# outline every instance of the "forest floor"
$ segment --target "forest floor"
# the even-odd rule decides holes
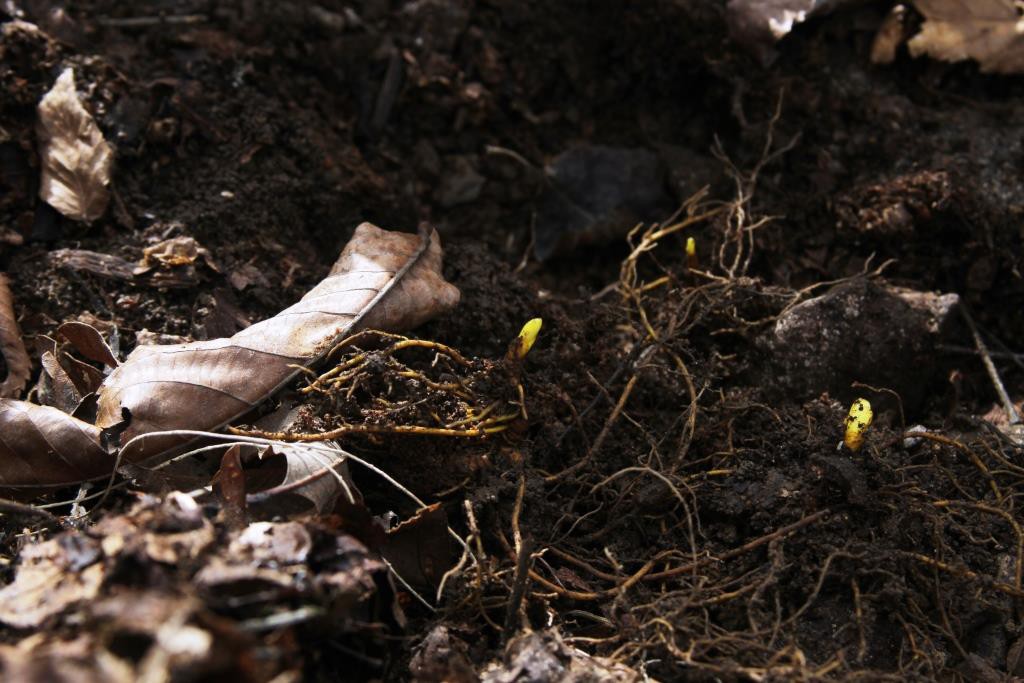
[[[888,3],[868,3],[797,26],[767,65],[729,37],[722,2],[609,3],[445,0],[284,3],[28,1],[0,2],[0,250],[34,375],[21,397],[41,395],[39,352],[63,321],[88,320],[124,355],[138,344],[222,338],[284,309],[325,277],[359,222],[412,233],[423,221],[437,228],[444,251],[444,274],[462,293],[458,307],[413,332],[476,359],[499,359],[527,319],[543,318],[543,328],[520,373],[527,419],[486,439],[397,434],[347,436],[342,444],[434,507],[424,512],[375,472],[352,467],[366,507],[274,514],[275,546],[257,544],[211,500],[194,510],[182,495],[138,483],[115,490],[82,521],[63,503],[42,523],[23,510],[3,515],[3,583],[42,562],[69,575],[39,583],[60,606],[40,611],[10,588],[0,655],[6,680],[478,680],[997,680],[1024,675],[1024,522],[1015,500],[1024,493],[1024,454],[971,328],[972,322],[1017,412],[1024,393],[1022,245],[1024,82],[900,53],[893,64],[872,66],[868,54]],[[69,65],[84,103],[116,152],[110,208],[92,224],[69,220],[40,200],[35,106]],[[54,250],[87,250],[138,262],[148,246],[177,235],[192,237],[210,254],[175,285],[75,267]],[[847,412],[858,397],[871,401],[875,416],[858,451],[842,446]],[[412,520],[382,542],[366,515]],[[407,587],[382,568],[380,553],[412,564]],[[78,488],[48,492],[41,503],[74,499]],[[449,546],[446,524],[467,544]]]

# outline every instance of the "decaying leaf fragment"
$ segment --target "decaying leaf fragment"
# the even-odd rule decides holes
[[[24,387],[30,376],[31,363],[23,342],[13,306],[13,298],[6,275],[0,273],[0,347],[6,366],[7,374],[0,386],[0,397],[8,398],[18,395]]]
[[[42,168],[39,197],[70,219],[91,222],[103,215],[109,200],[109,185],[113,161],[113,151],[92,117],[79,101],[75,86],[74,71],[70,68],[64,70],[51,90],[43,97],[38,106],[37,134],[40,140]]]
[[[67,536],[28,546],[21,552],[21,562],[14,582],[0,589],[0,622],[19,628],[36,628],[49,618],[63,611],[71,605],[92,599],[97,595],[105,574],[104,565],[95,561],[101,557],[96,543],[87,539],[76,546],[66,541]]]
[[[1024,70],[1024,22],[1014,0],[914,0],[913,3],[925,18],[921,31],[907,43],[912,56],[925,54],[938,59],[954,62],[969,59],[976,59],[982,72],[1007,73],[1018,73]]]
[[[155,245],[145,248],[143,254],[143,258],[136,267],[133,274],[138,275],[145,274],[158,267],[171,268],[178,266],[190,266],[199,258],[213,270],[219,272],[208,250],[200,246],[194,238],[187,236],[180,236],[164,240]]]

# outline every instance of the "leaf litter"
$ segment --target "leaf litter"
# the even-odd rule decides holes
[[[96,443],[84,451],[80,450],[82,436],[115,428],[123,446],[118,456],[130,462],[155,461],[183,443],[180,438],[167,435],[146,439],[140,437],[182,429],[213,431],[256,407],[299,373],[301,368],[317,361],[347,335],[361,328],[374,327],[398,331],[413,327],[456,305],[459,292],[440,276],[441,252],[437,237],[425,231],[419,235],[388,232],[366,223],[360,226],[326,279],[295,304],[272,318],[245,328],[230,338],[170,345],[139,346],[106,377],[97,391],[97,416],[95,426],[69,416],[46,413],[45,432],[37,431],[5,445],[10,458],[0,464],[0,484],[21,488],[67,484],[72,462],[80,472],[111,472],[115,461]],[[38,405],[5,402],[0,419],[21,419],[22,428],[35,429],[22,416],[40,414]],[[109,361],[94,339],[87,351]],[[53,444],[44,450],[17,450],[42,442]],[[47,439],[67,434],[74,440]],[[24,470],[20,464],[32,460],[33,466]],[[71,442],[77,448],[65,452]]]

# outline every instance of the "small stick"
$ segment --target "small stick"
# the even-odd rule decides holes
[[[106,27],[129,28],[138,28],[164,24],[181,24],[186,25],[202,23],[209,21],[207,15],[201,14],[189,14],[185,15],[161,15],[130,17],[101,17],[97,19],[97,23]]]
[[[1002,382],[988,350],[982,339],[973,319],[965,307],[961,305],[960,310],[971,331],[975,345],[991,381],[1001,401],[1010,426],[1021,423],[1020,417]]]

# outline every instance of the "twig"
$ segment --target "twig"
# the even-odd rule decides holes
[[[203,14],[189,14],[185,15],[157,15],[134,17],[98,17],[96,23],[102,26],[118,28],[139,28],[157,25],[187,25],[204,23],[209,20],[208,16]]]
[[[991,381],[998,395],[1010,425],[1015,425],[1021,422],[1020,417],[1004,386],[987,348],[982,339],[972,317],[965,306],[961,305],[960,310],[971,332],[976,347]]]

